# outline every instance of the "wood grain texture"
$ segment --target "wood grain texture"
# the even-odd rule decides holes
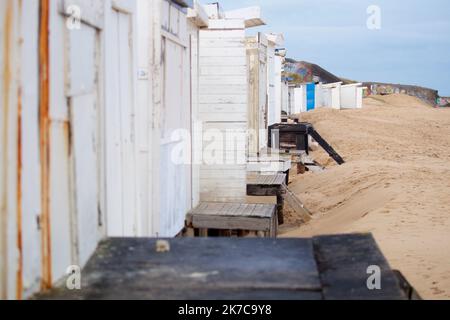
[[[170,245],[170,252],[156,253],[156,239],[109,239],[102,242],[91,260],[83,271],[82,290],[68,291],[64,285],[36,298],[37,299],[171,299],[177,300],[190,299],[206,300],[243,299],[271,300],[340,299],[407,299],[388,264],[370,235],[340,235],[306,239],[185,238],[167,239]],[[366,285],[366,269],[368,264],[380,265],[383,270],[383,289],[379,291],[368,291]]]
[[[247,74],[245,40],[245,30],[234,30],[237,22],[221,20],[210,20],[210,30],[199,30],[199,110],[198,117],[203,123],[202,146],[202,169],[200,173],[200,201],[245,201],[245,178],[246,168],[242,165],[246,164],[247,144]],[[241,178],[237,172],[237,170],[241,170]],[[223,164],[234,164],[227,167]]]
[[[276,225],[274,225],[274,219],[276,211],[276,205],[235,203],[226,203],[204,202],[187,214],[186,223],[189,228],[199,229],[230,230],[261,231],[272,237],[276,237]]]
[[[168,239],[171,249],[166,253],[156,253],[156,239],[110,239],[102,242],[96,254],[83,272],[82,285],[83,290],[75,292],[66,290],[63,286],[39,298],[52,299],[181,299],[234,299],[238,298],[253,299],[321,299],[321,286],[313,254],[312,241],[307,239],[292,239],[276,240],[270,239],[184,238],[182,239]]]
[[[354,234],[356,235],[318,237],[314,239],[314,247],[322,282],[324,298],[328,300],[341,299],[363,300],[376,299],[403,299],[407,298],[400,288],[400,284],[398,279],[393,272],[385,258],[379,249],[372,235],[366,234]],[[369,290],[367,287],[367,280],[369,276],[367,270],[369,266],[378,266],[381,270],[381,290]]]

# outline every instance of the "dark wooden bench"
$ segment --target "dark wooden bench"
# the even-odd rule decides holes
[[[189,231],[190,236],[198,235],[201,236],[208,236],[212,230],[216,230],[230,232],[237,232],[238,237],[251,233],[258,236],[273,237],[277,237],[277,224],[276,206],[268,204],[254,204],[226,203],[204,202],[187,214],[186,221],[186,227]],[[223,236],[223,232],[218,234]]]

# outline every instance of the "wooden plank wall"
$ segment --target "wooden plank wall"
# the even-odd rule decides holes
[[[39,289],[41,269],[41,252],[40,247],[41,233],[37,225],[37,216],[41,212],[41,208],[39,142],[39,136],[35,133],[39,132],[39,100],[38,96],[39,84],[39,66],[36,57],[30,58],[30,52],[38,52],[38,35],[37,31],[39,27],[39,1],[22,2],[22,15],[21,28],[22,38],[20,75],[21,79],[21,143],[18,148],[22,148],[21,157],[22,168],[21,173],[21,243],[20,272],[16,275],[21,278],[18,282],[17,298],[23,298],[28,296],[33,292]],[[36,183],[28,183],[32,181]]]
[[[185,9],[166,0],[156,0],[149,3],[147,0],[140,0],[138,13],[141,17],[140,30],[148,26],[148,37],[139,43],[140,60],[139,71],[148,70],[148,80],[141,79],[138,98],[148,106],[149,112],[146,121],[139,124],[139,140],[148,145],[141,146],[141,150],[148,150],[140,158],[147,158],[147,163],[139,166],[147,167],[146,178],[142,177],[140,185],[143,185],[142,196],[149,200],[141,199],[143,220],[146,226],[146,236],[176,236],[184,226],[185,215],[199,200],[198,168],[192,165],[193,124],[197,108],[198,95],[196,94],[198,86],[197,58],[198,28],[188,21]],[[148,10],[146,15],[149,21],[142,17],[141,9]]]
[[[198,183],[196,184],[194,168],[189,161],[192,155],[191,146],[191,132],[192,122],[195,115],[195,82],[197,75],[193,61],[195,41],[199,29],[194,25],[189,25],[185,10],[167,0],[137,0],[138,34],[137,53],[137,103],[136,110],[137,160],[136,167],[139,173],[137,181],[138,205],[139,211],[137,236],[174,236],[180,232],[184,225],[184,218],[186,213],[198,199]],[[179,149],[183,149],[183,158],[173,160],[173,156]]]
[[[105,234],[104,224],[105,222],[103,198],[105,186],[102,180],[105,165],[103,152],[104,140],[103,130],[104,125],[105,103],[104,97],[105,61],[104,32],[105,8],[111,8],[111,1],[65,0],[60,2],[50,1],[49,43],[50,65],[50,73],[49,77],[50,89],[48,122],[49,128],[49,167],[47,173],[49,177],[48,196],[48,204],[42,203],[44,217],[48,215],[49,240],[50,244],[48,251],[43,253],[43,284],[46,288],[65,275],[67,268],[71,265],[83,266],[96,248],[98,242]],[[71,26],[66,9],[71,5],[77,5],[87,15],[82,15],[79,27]]]
[[[228,166],[225,171],[218,167],[193,168],[189,163],[181,165],[170,163],[173,144],[170,139],[174,129],[184,129],[190,134],[197,111],[206,120],[205,127],[223,131],[229,129],[238,131],[238,153],[245,161],[246,101],[246,66],[244,42],[244,27],[231,31],[223,38],[229,38],[223,47],[214,41],[223,37],[220,30],[205,36],[207,49],[201,55],[198,29],[192,25],[188,30],[185,11],[169,6],[171,20],[162,15],[165,0],[146,1],[148,34],[143,36],[147,41],[139,60],[143,70],[137,68],[136,41],[136,0],[76,0],[52,1],[46,0],[20,2],[9,0],[0,2],[1,16],[0,66],[5,71],[0,83],[1,94],[0,135],[3,150],[0,159],[0,298],[21,298],[48,287],[65,275],[68,267],[75,264],[83,267],[101,239],[110,231],[129,236],[175,235],[183,228],[185,213],[201,200],[199,194],[202,190],[216,190],[217,181],[231,182],[220,194],[226,198],[245,197],[245,164]],[[68,27],[67,7],[74,4],[82,10],[80,29]],[[111,172],[126,178],[125,182],[108,178]],[[216,110],[216,117],[209,118],[209,109]],[[120,146],[115,154],[110,147],[116,143]],[[231,153],[235,144],[223,151]],[[203,185],[198,182],[203,171]],[[228,179],[235,173],[237,180]],[[141,82],[136,86],[136,74]],[[204,81],[196,81],[201,75]],[[109,214],[114,208],[116,215]]]
[[[3,143],[0,164],[0,299],[27,297],[42,288],[47,288],[66,274],[67,268],[72,265],[83,266],[106,233],[124,236],[176,235],[183,227],[185,215],[200,198],[192,193],[193,173],[190,163],[180,165],[171,162],[171,152],[178,141],[170,141],[173,131],[181,128],[190,133],[196,102],[191,96],[191,44],[198,47],[198,28],[191,26],[188,33],[186,14],[180,7],[168,6],[166,0],[145,1],[146,14],[143,51],[139,57],[143,70],[137,68],[136,0],[110,0],[18,1],[0,1],[0,65],[4,71],[0,80],[0,139]],[[77,5],[82,11],[80,28],[69,26],[67,7]],[[192,72],[195,81],[199,72]],[[163,8],[168,8],[167,14],[163,15]],[[138,90],[136,77],[140,80]]]
[[[246,39],[247,57],[249,83],[248,102],[248,117],[247,121],[250,132],[248,136],[248,156],[256,156],[263,148],[267,146],[267,136],[264,130],[267,130],[268,103],[268,81],[267,48],[268,42],[264,35],[260,33],[255,37],[249,37]]]
[[[105,159],[104,151],[105,97],[111,96],[112,88],[105,89],[105,69],[113,69],[117,66],[107,59],[108,44],[105,40],[105,11],[122,4],[121,12],[134,13],[133,0],[113,1],[68,0],[60,1],[17,1],[9,0],[0,2],[0,65],[5,72],[0,81],[1,98],[0,127],[0,138],[3,150],[0,159],[0,230],[0,298],[26,298],[40,289],[46,289],[66,274],[67,267],[76,264],[82,267],[95,249],[99,240],[105,235],[105,214],[104,197],[106,186],[104,179]],[[80,28],[70,28],[66,9],[73,4],[78,6],[85,15],[81,16]],[[125,22],[126,42],[131,43],[128,38],[132,24]],[[127,70],[124,78],[133,76],[135,71]]]
[[[190,64],[190,44],[188,32],[186,13],[167,1],[163,1],[162,22],[162,66],[163,70],[162,77],[162,106],[159,125],[161,138],[160,151],[160,167],[161,177],[159,182],[160,202],[160,212],[159,235],[172,237],[178,234],[184,226],[185,215],[191,208],[191,192],[192,188],[191,175],[190,154],[190,149],[181,155],[176,153],[177,148],[182,146],[189,147],[191,141],[180,141],[184,137],[189,137],[191,124]]]
[[[136,113],[136,130],[137,158],[137,165],[136,169],[138,173],[137,182],[138,201],[137,205],[140,212],[139,231],[139,235],[146,236],[151,236],[153,231],[152,206],[152,196],[153,194],[151,185],[152,177],[151,163],[152,157],[152,120],[153,122],[152,102],[151,61],[152,46],[150,42],[153,19],[152,18],[153,4],[147,0],[137,0],[137,44],[136,42],[137,50]]]
[[[283,81],[281,84],[281,111],[288,113],[289,107],[289,88],[288,83]]]
[[[277,83],[276,75],[277,69],[276,71],[275,43],[268,41],[267,54],[267,95],[268,99],[267,104],[268,104],[267,121],[268,126],[272,125],[276,123],[279,123],[277,113],[277,105],[276,101],[277,97],[276,90],[276,81]]]
[[[203,123],[203,146],[202,150],[203,160],[200,170],[200,201],[244,201],[246,194],[246,142],[247,120],[247,69],[244,24],[234,21],[230,25],[226,19],[215,22],[213,29],[201,30],[199,38],[199,113],[198,117]],[[225,136],[227,132],[235,135],[232,142],[226,142]],[[215,157],[213,149],[218,153],[217,161],[208,161]],[[235,161],[228,162],[227,158]]]
[[[363,90],[364,90],[361,86],[361,84],[351,84],[347,85],[342,85],[341,88],[341,108],[346,109],[358,109],[362,108],[362,104]]]
[[[274,61],[274,101],[273,108],[271,113],[272,115],[269,121],[268,125],[277,124],[281,122],[281,114],[283,106],[283,95],[282,90],[284,85],[281,79],[282,78],[283,58],[275,54]]]
[[[19,33],[20,13],[17,1],[9,0],[0,2],[0,67],[2,71],[0,81],[0,137],[1,141],[0,170],[0,266],[0,299],[14,299],[17,287],[16,275],[18,265],[17,248],[17,233],[18,203],[17,199],[18,193],[18,135],[18,85],[17,73],[19,66],[18,56],[19,50]]]
[[[187,22],[190,48],[190,71],[191,93],[191,129],[190,127],[192,147],[191,148],[192,153],[191,156],[192,163],[191,170],[192,193],[191,198],[191,207],[194,208],[200,204],[200,163],[196,159],[197,156],[201,155],[202,151],[201,137],[202,137],[201,123],[199,119],[199,71],[199,27],[196,23],[196,19]]]
[[[106,8],[105,47],[112,49],[105,51],[106,66],[105,75],[105,89],[108,93],[105,97],[105,110],[101,119],[104,123],[104,149],[107,156],[102,160],[105,164],[105,179],[106,190],[105,194],[106,226],[108,236],[135,236],[142,235],[143,226],[139,204],[138,179],[137,169],[139,168],[139,154],[137,139],[137,121],[145,118],[145,112],[141,117],[137,117],[137,107],[135,95],[136,82],[135,78],[136,52],[135,48],[137,43],[135,28],[136,22],[133,15],[136,10],[135,5],[132,1],[113,2]]]
[[[259,136],[258,132],[259,128],[259,88],[259,58],[258,43],[256,37],[250,37],[246,39],[247,57],[249,86],[248,99],[248,120],[247,118],[249,132],[248,151],[249,156],[256,156],[259,150]]]
[[[268,71],[269,59],[268,55],[269,51],[269,44],[266,36],[262,33],[258,33],[259,49],[259,88],[258,86],[259,94],[259,110],[258,114],[259,118],[259,148],[258,152],[267,147],[268,138],[267,138],[269,105],[268,96]]]

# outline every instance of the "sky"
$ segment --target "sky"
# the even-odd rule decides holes
[[[248,29],[248,35],[254,34],[259,31],[266,32],[282,32],[285,37],[285,46],[288,52],[288,57],[318,64],[338,76],[359,81],[373,81],[417,85],[439,90],[440,96],[450,96],[450,1],[445,0],[268,0],[223,0],[219,2],[225,11],[256,5],[261,7],[263,18],[267,25],[263,27]],[[367,13],[368,6],[377,5],[380,10],[380,29],[368,29],[367,20],[373,15]],[[203,4],[216,1],[201,0]]]

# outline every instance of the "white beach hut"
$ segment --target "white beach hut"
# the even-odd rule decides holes
[[[288,99],[288,83],[283,77],[284,66],[286,53],[286,49],[277,49],[275,53],[275,61],[274,65],[275,71],[275,80],[274,84],[275,98],[275,105],[273,113],[273,120],[268,123],[272,122],[270,125],[282,122],[281,121],[281,115],[283,111],[287,113]]]
[[[68,265],[83,267],[101,239],[107,236],[176,236],[184,226],[185,213],[199,201],[199,176],[191,162],[192,129],[198,106],[198,70],[199,28],[208,26],[208,19],[198,4],[191,5],[185,1],[147,0],[98,1],[82,0],[51,1],[47,0],[17,2],[13,0],[0,1],[0,64],[5,73],[1,80],[0,136],[5,153],[0,159],[1,189],[4,196],[0,200],[0,294],[2,299],[25,298],[42,289],[46,289],[66,274]],[[181,146],[183,162],[172,152]]]
[[[202,127],[198,125],[199,121],[205,119],[210,115],[202,104],[209,99],[199,94],[202,87],[201,77],[208,72],[207,67],[201,64],[202,57],[200,51],[204,45],[200,30],[206,30],[210,24],[208,13],[209,6],[203,7],[196,1],[174,1],[165,0],[155,1],[139,0],[139,24],[138,95],[140,112],[137,121],[137,136],[139,148],[139,205],[142,218],[140,236],[160,236],[173,237],[180,233],[184,227],[186,213],[200,203],[201,183]]]
[[[287,116],[289,113],[289,86],[288,81],[283,80],[282,82],[281,80],[281,111],[285,113]]]
[[[289,115],[293,115],[301,113],[308,111],[307,110],[306,105],[307,107],[306,85],[304,84],[296,85],[298,84],[289,84],[289,108],[288,113]]]
[[[341,109],[341,88],[342,82],[336,82],[338,83],[322,84],[321,84],[316,87],[316,91],[321,91],[321,98],[320,103],[317,107],[324,107],[328,108],[337,109],[337,110]]]
[[[200,30],[199,39],[199,108],[198,118],[202,123],[202,143],[200,147],[202,158],[200,172],[200,201],[245,201],[246,195],[246,173],[248,114],[248,79],[246,37],[246,28],[263,24],[259,8],[248,8],[227,12],[223,12],[218,4],[205,5],[205,10],[209,17],[209,26]]]
[[[344,109],[358,109],[362,108],[362,104],[363,92],[364,88],[362,87],[362,83],[353,83],[355,84],[351,84],[343,85],[341,87],[341,108]]]
[[[283,59],[285,59],[276,53],[276,49],[284,45],[284,35],[272,33],[266,35],[268,41],[267,52],[267,104],[268,102],[267,111],[267,125],[270,126],[281,122],[281,77],[283,65]]]
[[[111,197],[120,198],[124,209],[134,214],[136,210],[134,161],[136,153],[134,138],[133,117],[135,113],[134,94],[136,1],[41,0],[20,2],[9,0],[0,2],[1,40],[1,66],[6,72],[2,80],[1,134],[5,153],[0,161],[2,189],[8,196],[2,198],[0,218],[0,274],[1,298],[24,298],[39,290],[48,288],[66,273],[68,266],[85,264],[101,239],[107,234],[107,214]],[[107,155],[114,142],[119,144],[122,163],[116,167],[126,176],[121,193],[111,194],[108,169],[113,165]],[[119,131],[113,129],[118,120],[122,125]]]
[[[257,36],[248,37],[246,41],[248,72],[248,88],[249,92],[248,97],[248,126],[249,132],[248,151],[248,155],[252,156],[256,156],[263,148],[267,147],[266,131],[268,127],[267,117],[268,113],[268,41],[266,35],[258,32]]]

